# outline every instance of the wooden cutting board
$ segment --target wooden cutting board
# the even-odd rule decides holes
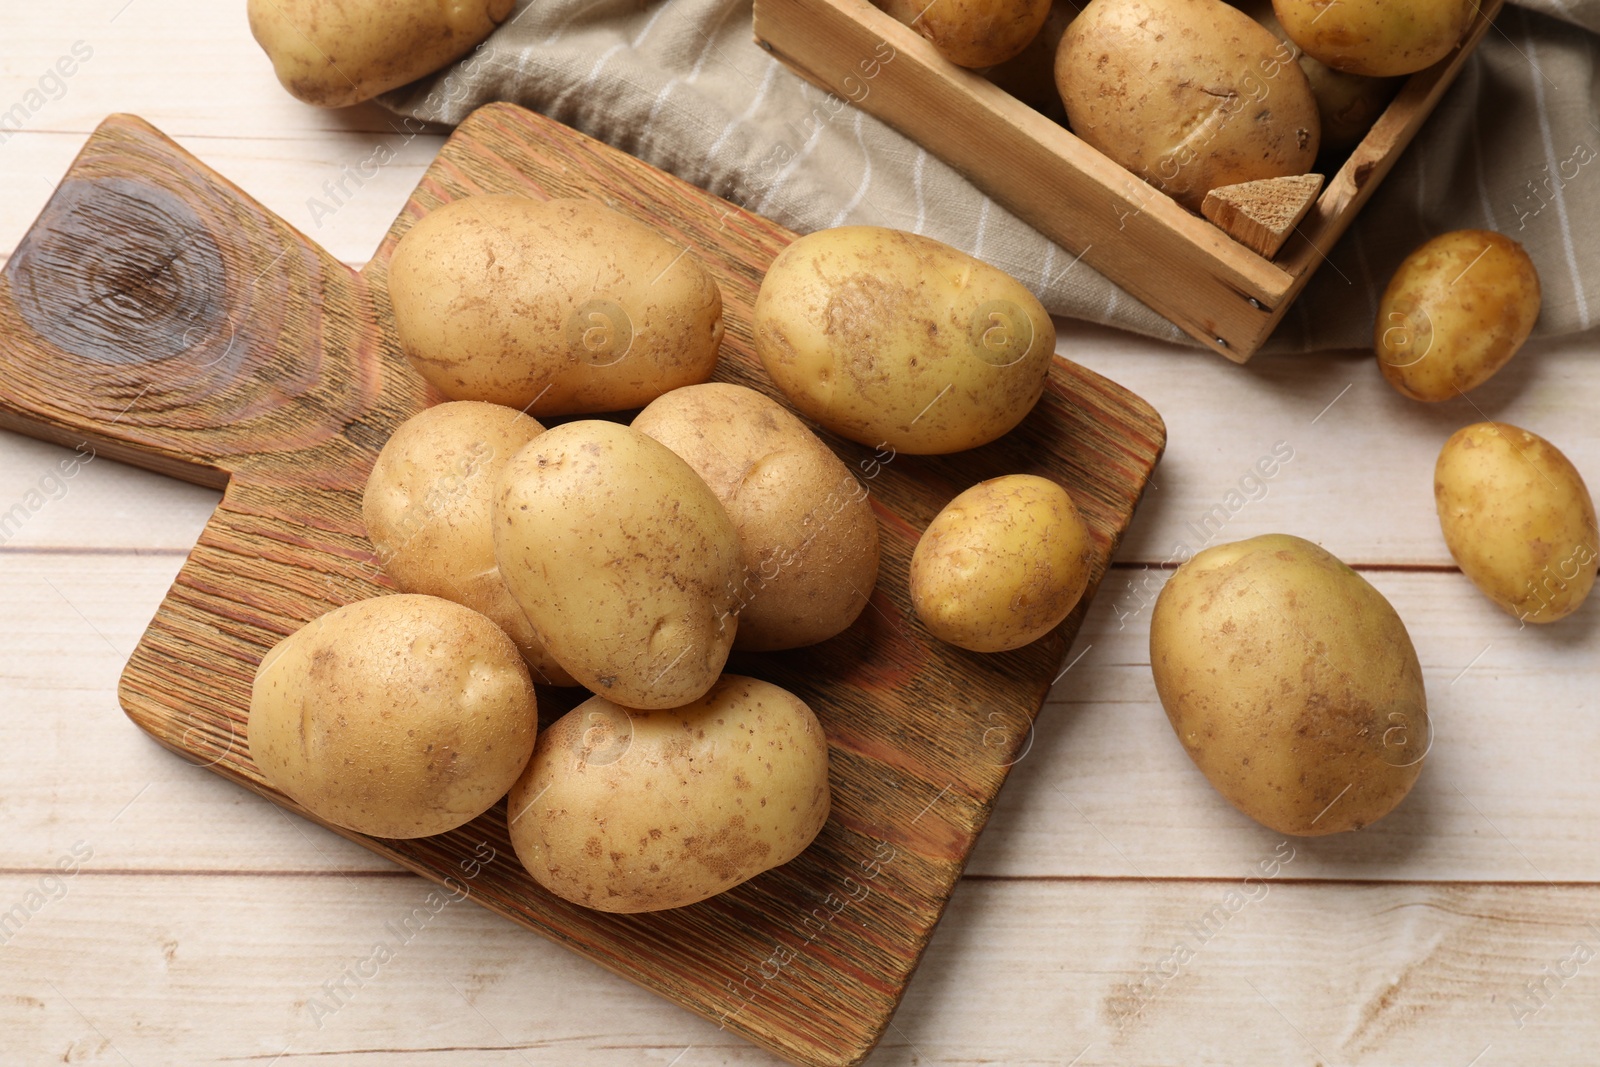
[[[263,652],[307,621],[342,604],[389,591],[360,522],[360,492],[378,450],[401,420],[437,399],[401,358],[390,321],[384,272],[395,243],[415,220],[444,201],[484,191],[598,199],[692,250],[722,286],[728,327],[718,377],[777,395],[752,353],[750,313],[765,268],[793,234],[550,120],[506,104],[482,108],[450,137],[370,263],[355,273],[136,117],[113,116],[97,130],[0,277],[0,425],[225,490],[222,501],[126,667],[119,694],[129,717],[163,744],[294,811],[297,807],[265,784],[248,756],[245,729],[250,681]],[[587,911],[544,894],[519,868],[508,842],[503,804],[462,829],[432,838],[399,842],[344,835],[799,1064],[852,1064],[864,1058],[883,1034],[1015,761],[1081,620],[1088,598],[1056,633],[1012,654],[974,655],[932,641],[910,613],[905,581],[917,534],[952,495],[981,479],[1020,471],[1050,476],[1069,488],[1095,533],[1097,585],[1165,444],[1164,424],[1147,404],[1103,378],[1058,358],[1041,405],[1004,441],[952,457],[896,457],[824,435],[871,491],[883,534],[882,578],[868,609],[846,634],[808,650],[736,657],[730,666],[798,692],[823,720],[831,746],[833,814],[802,857],[708,902],[654,915],[619,916]]]

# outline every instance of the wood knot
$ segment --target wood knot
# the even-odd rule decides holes
[[[227,321],[225,259],[200,217],[184,201],[158,188],[124,178],[71,179],[59,188],[6,267],[21,318],[44,339],[64,351],[97,362],[123,364],[151,362],[176,356],[211,336]]]

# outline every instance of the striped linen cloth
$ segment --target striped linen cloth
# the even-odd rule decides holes
[[[454,125],[483,103],[508,100],[539,111],[801,233],[844,224],[884,225],[922,233],[974,254],[1026,282],[1052,312],[1190,344],[1176,328],[1002,208],[929,152],[851,104],[808,85],[752,43],[750,0],[522,0],[519,12],[464,61],[382,99],[391,110],[419,119]],[[1595,77],[1600,0],[1526,0],[1526,7],[1507,7],[1408,150],[1313,280],[1264,350],[1289,351],[1369,346],[1378,297],[1403,255],[1431,236],[1457,228],[1489,228],[1508,234],[1528,248],[1542,279],[1545,301],[1536,332],[1548,336],[1586,330],[1600,314],[1600,105]]]

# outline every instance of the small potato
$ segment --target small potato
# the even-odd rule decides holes
[[[1495,604],[1521,621],[1551,623],[1577,610],[1595,585],[1600,546],[1594,503],[1580,474],[1561,451],[1540,436],[1507,424],[1483,422],[1458,430],[1443,446],[1435,470],[1435,498],[1442,531],[1451,553],[1467,577]]]
[[[860,226],[818,231],[795,240],[774,260],[761,286],[754,312],[754,345],[768,373],[800,412],[836,433],[869,446],[913,454],[938,454],[965,450],[993,441],[1017,425],[1041,398],[1055,348],[1054,324],[1038,300],[1015,278],[940,242],[899,230]]]
[[[500,570],[542,644],[580,684],[629,708],[675,708],[703,696],[721,673],[738,628],[735,597],[745,567],[736,529],[712,491],[686,462],[649,436],[611,422],[577,421],[546,431],[511,459],[500,476],[494,515],[496,557]]]
[[[248,0],[247,11],[251,33],[272,61],[278,79],[291,94],[306,103],[330,108],[354,105],[432,73],[471,51],[510,14],[515,0],[383,0]]]
[[[1218,0],[1092,0],[1066,30],[1056,60],[1055,77],[1075,135],[1195,212],[1209,191],[1222,185],[1308,173],[1317,157],[1321,123],[1310,87],[1288,46],[1241,11]]]
[[[449,202],[418,221],[397,244],[389,268],[388,284],[400,346],[417,371],[449,398],[502,404],[539,416],[625,410],[641,406],[670,389],[707,380],[715,368],[724,328],[720,289],[696,260],[646,227],[596,203],[580,200],[541,201],[496,193]]]
[[[1279,833],[1313,836],[1360,829],[1391,811],[1413,786],[1432,740],[1421,667],[1405,626],[1388,601],[1362,577],[1316,544],[1276,533],[1206,549],[1182,565],[1162,589],[1150,618],[1150,656],[1156,689],[1179,741],[1213,786],[1241,812]]]
[[[452,402],[431,407],[403,423],[385,444],[370,475],[363,500],[363,518],[383,570],[404,591],[449,599],[488,616],[515,641],[537,682],[565,687],[577,684],[544,649],[501,576],[494,557],[492,509],[499,474],[511,457],[544,430],[538,421],[507,407],[475,402]]]
[[[422,595],[394,595],[353,603],[317,618],[270,650],[259,664],[253,684],[247,730],[251,757],[269,783],[319,819],[356,832],[392,839],[430,836],[461,826],[493,806],[519,778],[533,750],[537,728],[536,698],[528,672],[511,640],[486,617],[450,601]]]
[[[634,913],[680,907],[699,902],[793,859],[817,836],[829,814],[828,749],[821,725],[803,701],[780,687],[748,677],[725,675],[702,698],[680,708],[634,713],[598,696],[580,705],[549,727],[508,800],[509,833],[517,856],[537,883],[567,901],[609,913]]]
[[[1401,263],[1382,297],[1374,330],[1374,345],[1382,374],[1399,392],[1413,399],[1436,403],[1466,393],[1490,378],[1518,351],[1532,331],[1541,310],[1541,287],[1536,268],[1520,244],[1496,232],[1466,229],[1441,235],[1420,246]]]
[[[1094,551],[1090,533],[1067,491],[1052,481],[1032,475],[1010,475],[979,483],[954,498],[933,520],[916,546],[910,568],[910,594],[917,615],[937,638],[975,652],[1000,652],[1027,645],[1057,627],[1081,598],[1089,579]]]
[[[862,611],[876,584],[879,562],[879,534],[867,491],[829,447],[780,404],[749,388],[723,383],[710,383],[673,390],[654,401],[633,420],[632,428],[665,444],[695,470],[718,498],[737,529],[746,571],[735,596],[739,621],[734,647],[749,650],[789,649],[822,642],[845,630]]]
[[[1022,52],[1038,35],[1050,12],[1051,0],[937,0],[873,0],[889,15],[915,30],[932,43],[936,50],[952,63],[969,68],[982,68],[1005,62]]]
[[[1447,56],[1458,44],[1479,5],[1473,0],[1272,0],[1279,21],[1294,42],[1310,56],[1337,70],[1374,77],[1405,75],[1427,68]]]

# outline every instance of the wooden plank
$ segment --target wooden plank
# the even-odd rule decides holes
[[[112,118],[94,137],[6,270],[0,293],[1,424],[63,442],[89,438],[101,452],[227,491],[122,677],[121,700],[131,717],[160,741],[206,760],[213,770],[277,800],[248,759],[241,729],[253,665],[274,641],[332,606],[382,591],[357,507],[366,469],[394,425],[430,398],[398,353],[386,312],[385,261],[399,235],[433,205],[481,190],[598,197],[696,251],[721,286],[729,320],[719,377],[775,392],[752,354],[749,314],[764,268],[793,235],[602,145],[515,107],[484,108],[453,136],[363,274],[355,275],[135,118]],[[1076,366],[1058,361],[1039,407],[1003,441],[953,457],[894,457],[829,439],[870,484],[886,528],[884,579],[863,622],[817,653],[740,658],[732,667],[777,681],[809,701],[828,729],[835,777],[833,818],[801,859],[700,906],[646,916],[601,916],[548,896],[514,865],[485,875],[484,903],[759,1043],[808,1064],[857,1062],[881,1035],[971,849],[1006,770],[950,739],[948,716],[965,712],[961,695],[981,690],[1013,716],[1033,717],[1083,609],[1054,635],[1018,652],[983,658],[936,643],[911,626],[904,576],[916,532],[958,490],[996,473],[1039,472],[1068,485],[1092,529],[1103,571],[1165,441],[1158,416],[1134,397]],[[434,879],[454,878],[478,841],[508,850],[499,807],[465,829],[426,840],[360,843]],[[781,945],[794,995],[780,1003],[757,1002],[744,990],[742,966],[765,960]],[[794,915],[818,914],[815,930],[794,927]],[[848,907],[862,927],[833,922]]]

